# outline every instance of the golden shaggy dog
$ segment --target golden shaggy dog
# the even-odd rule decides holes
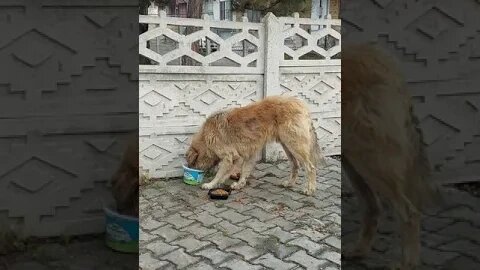
[[[233,171],[234,167],[240,168],[240,179],[232,185],[232,189],[239,189],[245,186],[247,179],[255,165],[256,158],[267,143],[276,141],[282,145],[292,165],[290,179],[282,183],[285,187],[293,185],[297,180],[299,166],[303,165],[307,173],[308,179],[304,193],[309,195],[313,194],[316,188],[316,162],[325,162],[319,148],[316,136],[307,106],[301,100],[291,97],[276,96],[267,98],[244,107],[236,108],[215,113],[209,117],[197,133],[193,136],[191,145],[186,154],[187,163],[189,167],[204,170],[209,170],[218,164],[217,174],[211,182],[203,184],[201,188],[210,189],[222,183]]]
[[[138,159],[139,145],[137,136],[132,136],[128,141],[127,148],[123,154],[121,163],[115,174],[113,176],[111,180],[112,186],[112,193],[117,205],[117,211],[121,214],[138,217],[139,181],[139,164]]]
[[[357,243],[354,249],[344,255],[351,257],[363,257],[369,252],[376,232],[380,208],[377,195],[380,195],[391,204],[398,217],[401,224],[403,256],[400,269],[412,269],[417,265],[419,258],[420,240],[419,242],[420,211],[425,204],[435,197],[435,190],[427,181],[430,169],[421,141],[421,135],[417,129],[410,99],[399,72],[393,62],[377,48],[367,45],[359,45],[343,50],[342,61],[342,165],[354,187],[367,206],[363,218],[363,226]]]

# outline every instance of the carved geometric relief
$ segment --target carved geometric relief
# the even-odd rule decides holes
[[[229,76],[208,74],[200,75],[193,75],[171,74],[160,76],[149,74],[141,74],[140,78],[141,82],[140,113],[141,117],[140,122],[140,167],[152,177],[178,176],[181,171],[181,165],[183,161],[183,156],[189,144],[190,137],[203,123],[208,116],[216,111],[233,107],[243,106],[260,99],[263,94],[263,77],[259,75]],[[151,93],[157,91],[145,89],[162,89],[161,93],[169,99],[168,101],[160,101],[154,106],[141,104],[147,103],[148,94],[141,94],[146,92]]]
[[[138,48],[134,46],[138,41],[136,24],[131,24],[132,15],[136,17],[137,7],[127,4],[114,4],[100,1],[81,7],[70,1],[25,1],[18,3],[0,1],[0,62],[5,69],[0,74],[0,105],[1,111],[0,126],[9,127],[0,130],[0,223],[4,225],[17,224],[23,236],[51,236],[100,233],[104,231],[103,205],[113,202],[108,183],[120,160],[120,156],[124,149],[122,139],[127,132],[137,130],[136,114],[137,100],[133,97],[128,105],[125,97],[136,95],[138,66],[132,65],[130,60],[138,58]]]
[[[365,42],[375,43],[391,54],[395,59],[407,83],[407,88],[413,98],[414,112],[419,121],[419,126],[422,130],[423,138],[433,171],[432,179],[449,183],[468,181],[477,181],[480,167],[473,154],[479,149],[480,143],[477,138],[480,133],[478,126],[470,124],[472,119],[479,119],[478,101],[479,97],[477,86],[480,82],[478,78],[479,32],[478,15],[480,11],[480,2],[473,1],[454,2],[450,1],[376,1],[389,3],[377,8],[378,14],[384,14],[384,18],[360,16],[354,5],[347,4],[342,7],[342,17],[349,22],[348,27],[350,31],[343,32],[342,38],[356,43]]]

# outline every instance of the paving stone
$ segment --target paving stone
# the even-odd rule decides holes
[[[478,235],[480,235],[480,228],[478,227],[473,227],[470,223],[464,222],[457,222],[437,232],[442,235],[455,237],[458,238],[465,238],[469,239],[473,241],[477,241],[478,239]]]
[[[263,235],[271,235],[276,237],[281,241],[279,242],[285,243],[294,238],[295,238],[296,235],[293,234],[283,230],[279,227],[274,227],[264,232]]]
[[[171,243],[174,245],[175,245],[183,247],[189,253],[197,250],[206,246],[210,244],[209,242],[201,241],[200,241],[196,239],[192,236],[190,236]]]
[[[185,218],[184,218],[179,214],[175,214],[165,219],[166,222],[172,225],[176,228],[179,229],[187,226],[194,222],[195,221]]]
[[[477,209],[477,213],[473,210],[478,208],[478,200],[476,200],[476,203],[477,207],[473,206],[469,207],[465,205],[457,205],[445,211],[441,211],[438,215],[438,218],[445,218],[450,220],[463,221],[461,220],[466,221],[473,224],[474,226],[479,227],[480,227],[480,217],[478,214],[478,210]],[[470,196],[466,195],[468,196],[463,196],[462,199],[461,203],[462,203],[466,202],[464,200],[468,198]]]
[[[331,246],[340,250],[341,248],[341,241],[338,237],[334,236],[330,236],[324,240],[325,243]]]
[[[449,218],[428,217],[423,219],[422,224],[422,228],[426,230],[431,232],[435,232],[446,227],[451,224],[455,222],[456,221],[450,218]]]
[[[257,233],[250,229],[246,229],[233,235],[234,238],[237,238],[242,240],[246,242],[251,246],[254,247],[260,244],[265,240],[268,238]]]
[[[254,260],[253,263],[263,265],[272,269],[279,270],[287,270],[292,269],[296,267],[296,264],[287,262],[283,262],[282,260],[275,258],[272,254],[268,253]]]
[[[278,186],[280,185],[282,181],[281,180],[277,178],[276,181],[278,181],[277,185],[275,185],[271,183],[265,183],[259,186],[258,188],[264,190],[268,190],[268,192],[276,194],[285,192],[287,189],[284,187],[282,186]],[[285,198],[284,196],[281,197]]]
[[[211,226],[228,236],[230,236],[244,229],[244,228],[235,225],[226,220],[222,220],[222,221]]]
[[[217,245],[222,250],[227,248],[228,247],[242,243],[242,240],[236,239],[237,238],[232,238],[227,236],[221,232],[219,232],[212,235],[207,238],[205,238],[206,241],[210,241]]]
[[[161,256],[178,248],[177,246],[173,246],[162,242],[160,241],[156,241],[146,245],[145,248],[146,248],[152,252],[156,257]]]
[[[139,255],[139,266],[141,270],[155,270],[164,266],[168,264],[168,262],[156,259],[157,258],[152,257],[150,253],[146,253]]]
[[[205,211],[200,213],[199,213],[190,217],[192,219],[194,219],[200,222],[207,227],[217,223],[221,221],[222,219],[219,218],[211,215],[209,212]]]
[[[247,227],[248,227],[259,233],[264,231],[275,226],[274,224],[273,224],[262,222],[254,218],[244,222],[241,224],[240,225]]]
[[[224,205],[229,208],[233,208],[235,210],[240,213],[247,211],[253,208],[255,206],[249,205],[251,204],[237,202],[233,201],[229,202]]]
[[[458,257],[448,262],[443,266],[443,269],[453,269],[472,270],[478,270],[480,266],[480,262],[478,260],[476,261],[469,257],[461,256]],[[478,258],[478,253],[476,257]]]
[[[445,251],[453,252],[457,252],[473,258],[478,258],[478,261],[480,261],[480,245],[478,243],[468,240],[460,239],[462,240],[455,240],[448,243],[446,243],[438,247],[438,250]],[[478,237],[479,237],[480,240],[480,234]],[[480,262],[479,263],[479,267],[480,266]]]
[[[291,221],[285,220],[285,219],[281,217],[278,217],[274,219],[268,221],[269,223],[274,224],[280,227],[284,230],[287,231],[291,231],[297,228],[299,225]]]
[[[206,211],[211,214],[215,214],[228,210],[228,208],[226,207],[218,207],[214,202],[210,202],[206,204],[199,207],[198,208],[198,209]]]
[[[275,255],[275,257],[279,258],[283,260],[283,259],[300,250],[301,249],[295,246],[288,246],[284,244],[281,244],[269,249],[269,252]]]
[[[158,190],[150,188],[145,188],[147,189],[142,190],[142,196],[147,199],[151,199],[157,197],[161,195],[158,191]]]
[[[324,249],[324,246],[321,245],[312,241],[306,237],[299,237],[301,238],[297,238],[287,243],[287,245],[294,245],[299,247],[308,251],[309,254],[313,255],[323,249]]]
[[[242,256],[247,260],[250,260],[261,255],[265,253],[263,250],[254,248],[248,245],[237,245],[235,246],[230,247],[225,251],[227,251],[238,254]]]
[[[333,261],[337,259],[335,250],[339,248],[340,220],[340,209],[341,203],[339,191],[341,186],[339,179],[318,177],[319,191],[313,196],[302,195],[303,184],[288,190],[278,185],[288,178],[290,167],[287,161],[274,166],[268,164],[260,165],[264,170],[256,173],[263,177],[248,182],[252,183],[240,191],[235,191],[230,201],[208,201],[203,190],[185,185],[181,180],[176,179],[163,183],[155,184],[146,197],[140,192],[140,206],[141,214],[149,218],[141,220],[140,253],[146,264],[152,265],[159,260],[160,270],[187,269],[276,269],[340,269]],[[340,172],[339,162],[323,169],[325,175],[338,176],[331,171]],[[172,194],[185,194],[182,198]]]
[[[224,252],[217,249],[218,248],[210,247],[196,252],[195,255],[200,256],[202,256],[209,259],[213,264],[217,264],[229,258],[233,257],[233,254]]]
[[[209,265],[204,262],[200,262],[200,263],[188,267],[189,270],[212,270],[217,269]]]
[[[308,227],[306,228],[305,228],[293,230],[291,232],[306,236],[311,240],[318,243],[322,240],[326,238],[329,234],[327,232],[323,233],[316,230],[314,230],[309,227]]]
[[[176,265],[178,269],[180,269],[186,267],[195,263],[199,261],[200,259],[196,257],[194,257],[186,253],[185,253],[183,249],[177,249],[167,254],[161,258],[167,260]]]
[[[320,258],[329,260],[330,261],[338,265],[342,264],[341,263],[341,255],[339,252],[331,251],[326,251],[320,254]]]
[[[218,214],[217,216],[227,220],[235,224],[238,223],[242,222],[249,219],[250,217],[238,213],[230,209],[224,212]]]
[[[231,260],[226,262],[220,265],[220,267],[224,267],[233,270],[260,270],[264,268],[262,266],[254,265],[239,259],[233,259]]]
[[[163,222],[159,222],[151,218],[146,218],[148,219],[142,220],[141,225],[142,229],[149,231],[153,230],[166,224]]]
[[[162,237],[165,241],[166,242],[170,242],[182,237],[183,237],[189,234],[188,233],[177,230],[172,227],[172,225],[167,225],[163,227],[161,227],[153,231],[151,233]]]
[[[193,215],[195,213],[192,211],[188,210],[185,210],[178,212],[181,216],[187,218]]]
[[[300,251],[294,253],[290,256],[284,260],[296,262],[297,263],[308,270],[317,270],[322,268],[319,268],[323,265],[328,263],[326,260],[322,259],[318,259],[307,254],[304,250],[300,250]]]
[[[199,239],[204,237],[215,233],[219,231],[217,230],[212,228],[208,228],[199,223],[194,223],[180,230],[184,231],[183,232],[192,234]]]
[[[140,229],[139,240],[141,242],[147,242],[152,240],[155,239],[155,236],[147,232]]]
[[[253,208],[253,209],[243,212],[244,215],[248,215],[254,217],[263,222],[270,220],[276,217],[276,216],[259,208]]]
[[[177,266],[172,263],[169,262],[168,265],[165,266],[158,269],[159,270],[177,270]]]
[[[294,200],[299,201],[301,201],[305,199],[306,198],[314,198],[310,196],[308,196],[308,197],[302,194],[303,193],[294,192],[288,189],[285,189],[283,193],[281,194],[283,194]]]
[[[448,261],[459,256],[459,254],[455,252],[449,252],[436,250],[424,247],[421,250],[421,255],[420,257],[423,262],[430,265],[441,266],[445,264]]]

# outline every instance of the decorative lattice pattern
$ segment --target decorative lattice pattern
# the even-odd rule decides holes
[[[340,65],[341,40],[340,25],[340,20],[329,19],[315,20],[300,18],[295,14],[293,18],[287,17],[283,17],[279,19],[283,27],[281,34],[283,39],[282,54],[281,66],[311,66]]]
[[[245,22],[211,21],[207,15],[202,19],[186,19],[167,17],[164,12],[160,12],[160,16],[140,16],[140,23],[148,24],[149,30],[139,36],[140,55],[147,58],[150,64],[141,66],[141,70],[150,71],[154,70],[168,72],[174,69],[165,69],[165,67],[182,66],[183,70],[187,64],[190,70],[194,70],[198,72],[231,72],[240,68],[245,73],[258,73],[263,70],[264,34],[263,24]]]

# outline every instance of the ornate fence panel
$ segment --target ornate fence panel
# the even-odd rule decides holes
[[[480,52],[480,1],[409,1],[405,0],[381,1],[361,0],[342,3],[343,39],[355,42],[372,42],[384,48],[396,57],[405,76],[414,101],[415,112],[419,118],[431,164],[435,171],[433,179],[446,183],[469,181],[477,181],[480,170],[480,164],[475,154],[480,145],[478,124],[473,126],[466,119],[479,119],[479,94],[476,86],[479,82],[478,72]],[[373,14],[369,16],[358,12],[357,6],[371,5],[381,15]]]
[[[77,0],[67,1],[57,0],[19,1],[0,1],[0,61],[5,69],[0,72],[0,176],[0,234],[4,234],[7,227],[24,236],[52,236],[99,233],[104,231],[105,225],[103,209],[104,205],[113,201],[109,187],[109,182],[118,165],[128,134],[137,130],[137,101],[129,98],[136,95],[138,71],[136,38],[138,34],[137,25],[137,4],[124,0],[112,2],[103,0],[86,3]],[[128,105],[124,100],[131,100]]]
[[[330,59],[339,53],[339,31],[333,30],[332,25],[339,26],[339,20],[317,20],[294,18],[277,18],[271,14],[267,15],[261,23],[251,23],[244,17],[241,22],[211,21],[207,15],[200,19],[191,19],[167,17],[165,13],[140,16],[140,23],[148,26],[148,30],[139,36],[141,61],[140,70],[140,167],[151,177],[172,177],[181,175],[181,164],[191,136],[212,112],[230,107],[243,106],[269,95],[294,95],[303,99],[310,105],[321,144],[327,154],[340,154],[340,135],[340,87],[339,79],[340,69],[340,59]],[[296,40],[289,43],[283,36],[291,33],[305,36],[310,45],[292,53]],[[337,39],[336,46],[327,50],[315,44],[328,34]],[[275,148],[267,148],[266,159],[274,160],[282,157]],[[282,60],[284,51],[291,54],[295,61]],[[290,31],[284,30],[284,26],[291,23],[295,26]],[[305,61],[302,56],[311,51],[315,52]],[[304,30],[299,26],[314,25],[311,29]]]

